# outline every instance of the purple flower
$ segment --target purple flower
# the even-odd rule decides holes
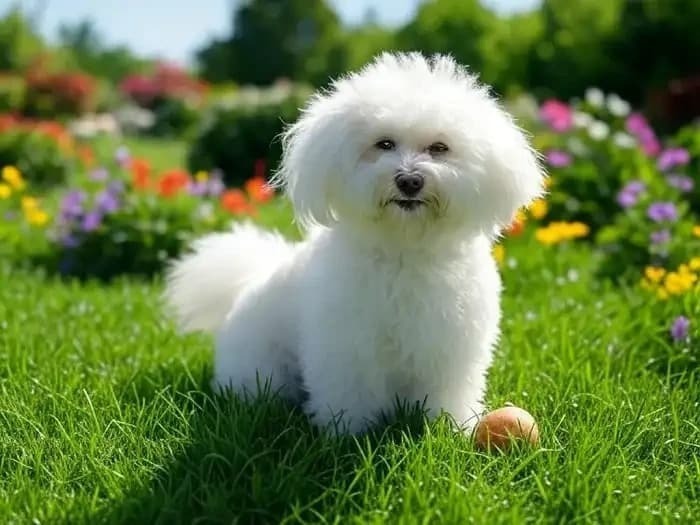
[[[83,218],[81,226],[83,231],[87,232],[91,232],[96,230],[100,227],[102,219],[102,215],[97,211],[91,211],[86,214]]]
[[[118,210],[120,205],[118,198],[113,192],[108,189],[99,193],[96,198],[96,202],[97,210],[103,214],[107,214],[112,213]]]
[[[670,328],[670,333],[674,341],[678,342],[687,339],[689,333],[690,323],[689,319],[684,316],[678,316],[673,322]]]
[[[651,243],[656,245],[668,243],[671,239],[671,235],[669,230],[665,229],[657,231],[651,233],[650,238]]]
[[[660,170],[666,171],[677,166],[687,165],[690,160],[690,156],[687,150],[683,148],[669,148],[662,151],[658,159],[657,165]]]
[[[655,202],[650,205],[647,211],[648,217],[655,222],[674,221],[677,219],[677,210],[675,206],[672,202]]]
[[[551,150],[547,153],[546,158],[547,162],[553,167],[565,167],[570,165],[572,160],[571,155],[565,151],[557,150]]]
[[[674,174],[671,174],[666,177],[666,179],[669,185],[679,190],[684,193],[692,191],[694,187],[694,182],[691,178],[687,176]]]
[[[617,201],[619,205],[623,208],[628,208],[633,206],[637,203],[638,197],[636,194],[630,192],[622,191],[617,194]]]
[[[188,186],[188,191],[191,195],[196,196],[203,196],[207,194],[209,190],[209,185],[207,181],[193,181]]]
[[[18,215],[16,212],[12,211],[6,211],[4,214],[4,219],[8,221],[11,221],[16,219]]]
[[[62,217],[67,220],[75,218],[79,216],[83,213],[83,204],[86,198],[85,192],[78,190],[74,190],[67,193],[62,199],[60,208]]]
[[[115,155],[115,159],[121,167],[125,167],[128,163],[131,157],[129,151],[127,147],[122,145],[116,150]]]
[[[74,235],[69,233],[64,236],[60,239],[60,243],[65,247],[68,248],[73,248],[77,247],[80,243],[79,239]]]
[[[646,187],[645,183],[641,181],[634,180],[627,183],[623,189],[623,191],[630,192],[637,195],[645,191]]]
[[[210,196],[215,197],[219,196],[223,192],[225,188],[222,178],[218,169],[216,172],[212,172],[208,181],[208,192]]]
[[[107,190],[116,196],[124,192],[124,187],[125,189],[124,183],[120,180],[114,180],[109,183],[107,187]]]
[[[636,204],[640,195],[646,188],[645,184],[641,181],[631,181],[624,186],[617,195],[617,203],[623,208],[628,208]]]
[[[626,123],[626,127],[627,131],[634,135],[639,135],[645,131],[649,126],[647,120],[642,114],[638,113],[633,113],[628,116]]]
[[[104,168],[98,168],[94,170],[89,174],[90,179],[94,181],[104,181],[109,178],[109,174],[107,170]]]

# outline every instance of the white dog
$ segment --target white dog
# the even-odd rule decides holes
[[[541,193],[543,176],[538,160],[522,132],[476,79],[450,57],[414,54],[383,54],[359,72],[336,81],[329,90],[313,96],[299,120],[283,134],[284,157],[277,178],[285,184],[297,218],[308,234],[305,242],[293,243],[247,224],[236,227],[232,232],[207,236],[195,243],[194,251],[172,266],[167,294],[184,328],[216,331],[215,386],[253,394],[265,382],[291,400],[301,403],[317,425],[335,424],[347,432],[362,432],[379,414],[391,412],[397,400],[420,403],[431,416],[446,410],[463,427],[471,429],[481,411],[487,373],[499,332],[501,282],[491,252],[492,241],[518,210]]]

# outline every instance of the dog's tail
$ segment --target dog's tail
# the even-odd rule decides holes
[[[290,256],[295,245],[276,233],[264,231],[249,223],[244,223],[235,226],[231,232],[211,234],[196,241],[191,252],[173,263],[167,273],[167,283],[164,297],[181,328],[187,331],[198,330],[216,331],[221,327],[236,298],[245,286],[254,278],[269,274],[284,260]]]

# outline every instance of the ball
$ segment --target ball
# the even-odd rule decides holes
[[[475,429],[474,437],[476,446],[481,449],[486,450],[498,449],[503,452],[508,450],[516,440],[535,446],[539,443],[539,430],[536,422],[532,415],[519,407],[507,406],[490,412],[480,419]]]

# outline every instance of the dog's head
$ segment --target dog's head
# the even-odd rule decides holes
[[[536,156],[521,130],[476,79],[450,57],[436,56],[428,59],[417,53],[405,54],[383,54],[359,72],[334,82],[329,90],[313,97],[298,120],[283,135],[284,157],[277,179],[285,184],[299,221],[304,225],[317,223],[328,226],[339,223],[364,231],[386,232],[410,238],[433,233],[485,233],[491,235],[510,222],[515,212],[542,192],[543,174]]]

